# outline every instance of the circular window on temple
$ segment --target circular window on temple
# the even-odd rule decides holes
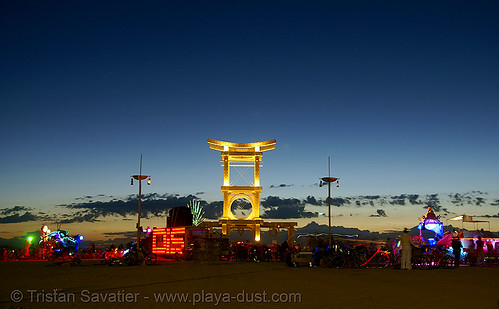
[[[239,198],[235,200],[234,200],[231,205],[231,211],[234,216],[240,219],[242,219],[250,215],[252,211],[252,207],[251,203],[248,199],[244,198]]]

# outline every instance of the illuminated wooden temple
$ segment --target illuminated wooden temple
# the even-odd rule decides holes
[[[223,185],[220,187],[224,197],[223,204],[223,216],[218,222],[214,221],[205,221],[203,225],[210,228],[217,227],[221,227],[223,235],[228,235],[235,230],[242,234],[245,230],[249,230],[253,235],[255,243],[260,241],[260,232],[261,228],[268,228],[273,239],[276,243],[280,229],[287,229],[287,240],[289,244],[294,244],[294,227],[298,224],[295,222],[266,222],[260,218],[259,208],[260,204],[260,196],[262,189],[260,182],[260,169],[262,161],[263,152],[275,149],[276,139],[266,141],[251,143],[236,143],[207,139],[210,148],[221,152],[224,174]],[[244,186],[236,185],[231,185],[230,176],[231,167],[253,168],[253,181]],[[251,205],[251,213],[242,217],[237,215],[231,210],[232,204],[240,200],[247,200]]]

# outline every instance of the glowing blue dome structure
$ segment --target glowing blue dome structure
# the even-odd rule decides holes
[[[418,228],[420,231],[420,237],[422,237],[422,231],[425,230],[431,231],[435,234],[434,238],[429,238],[428,241],[431,246],[436,246],[438,241],[443,237],[444,232],[443,227],[443,223],[439,219],[434,213],[431,207],[428,207],[428,211],[427,211],[426,215],[420,218],[420,223],[418,224]]]

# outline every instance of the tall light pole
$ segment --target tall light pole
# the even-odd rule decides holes
[[[320,187],[322,187],[323,183],[324,182],[328,183],[328,224],[329,232],[328,230],[329,246],[330,251],[332,247],[331,222],[331,184],[332,182],[336,182],[337,187],[339,187],[339,183],[338,178],[332,177],[330,175],[330,156],[328,156],[328,177],[325,177],[321,178]]]
[[[136,225],[137,231],[137,250],[141,249],[140,248],[140,240],[141,234],[142,232],[140,227],[141,209],[141,186],[142,180],[149,178],[146,183],[150,186],[151,182],[150,176],[146,175],[142,175],[142,155],[141,153],[140,160],[140,165],[139,174],[137,175],[132,175],[131,184],[132,186],[133,184],[133,178],[139,181],[138,205],[138,212],[137,227]]]

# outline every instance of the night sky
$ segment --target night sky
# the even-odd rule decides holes
[[[261,175],[263,196],[304,199],[308,196],[324,199],[328,191],[317,186],[319,178],[327,175],[327,157],[331,155],[333,176],[341,177],[341,187],[333,191],[336,196],[463,194],[479,190],[486,199],[479,207],[446,205],[450,214],[498,216],[499,162],[499,1],[391,1],[387,2],[363,1],[28,1],[0,0],[0,100],[2,108],[0,127],[0,205],[5,219],[12,207],[55,216],[18,223],[7,221],[0,225],[0,237],[9,237],[28,229],[39,229],[40,223],[54,222],[58,215],[68,211],[62,206],[80,201],[82,197],[98,195],[122,199],[137,192],[137,186],[130,186],[130,175],[138,173],[140,154],[143,154],[143,172],[152,176],[153,185],[146,188],[146,193],[193,195],[209,202],[223,199],[220,190],[223,176],[219,153],[208,148],[207,138],[237,142],[249,142],[277,139],[276,150],[264,153]],[[367,229],[380,229],[368,216],[355,222],[337,223]],[[385,220],[417,223],[417,218],[402,211],[389,215]],[[134,222],[121,221],[122,230],[134,230]],[[94,222],[73,228],[88,229],[102,223]],[[492,219],[492,230],[499,230],[497,219]],[[426,212],[420,205],[415,214]],[[369,213],[380,214],[374,207]]]

